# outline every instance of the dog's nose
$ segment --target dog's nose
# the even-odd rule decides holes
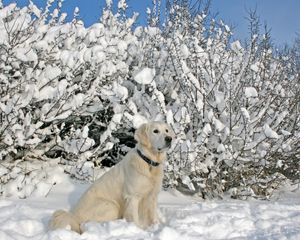
[[[166,143],[171,143],[172,139],[172,137],[168,136],[166,136],[165,139]]]

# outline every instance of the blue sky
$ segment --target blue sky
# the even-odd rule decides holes
[[[273,42],[278,45],[281,45],[285,43],[292,43],[296,35],[296,32],[300,34],[300,0],[218,0],[212,0],[211,12],[218,13],[218,17],[224,20],[227,24],[235,26],[235,38],[243,40],[248,37],[248,24],[246,18],[248,10],[256,8],[262,23],[266,22],[272,31]],[[97,22],[100,16],[102,9],[105,5],[105,0],[65,0],[63,10],[71,16],[73,11],[77,5],[80,9],[80,16],[87,26]],[[129,7],[129,12],[135,11],[140,13],[139,22],[141,24],[145,24],[146,19],[146,15],[145,13],[147,6],[151,6],[151,0],[127,0]],[[19,6],[23,6],[27,4],[29,0],[3,0],[4,4],[12,2],[17,2]],[[46,0],[31,0],[40,7],[44,7],[46,4]]]

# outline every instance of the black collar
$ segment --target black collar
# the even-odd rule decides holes
[[[143,155],[139,149],[137,149],[137,152],[140,157],[147,163],[152,166],[155,167],[159,166],[160,163],[154,161],[150,159],[144,155]]]

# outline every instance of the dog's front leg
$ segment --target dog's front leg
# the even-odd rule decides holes
[[[149,222],[150,225],[154,224],[158,224],[160,222],[159,219],[158,214],[157,197],[153,196],[154,197],[150,198],[150,201],[148,205]]]
[[[126,198],[126,203],[124,213],[124,218],[129,222],[134,222],[137,226],[141,227],[141,225],[139,221],[139,214],[138,212],[139,208],[139,204],[140,198],[139,198],[135,196],[134,197],[130,197]]]

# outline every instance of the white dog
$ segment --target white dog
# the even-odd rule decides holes
[[[166,151],[171,145],[174,134],[171,128],[167,124],[159,122],[151,122],[153,123],[144,124],[136,130],[135,137],[137,144],[136,148],[131,150],[123,159],[95,182],[83,195],[76,206],[69,212],[59,210],[54,213],[50,222],[50,228],[53,229],[71,227],[71,229],[80,233],[82,232],[80,224],[89,221],[95,221],[99,222],[108,221],[124,218],[128,221],[133,222],[138,226],[142,228],[146,228],[151,225],[159,222],[157,211],[157,197],[162,185],[163,172],[163,168],[162,164],[166,157]]]

